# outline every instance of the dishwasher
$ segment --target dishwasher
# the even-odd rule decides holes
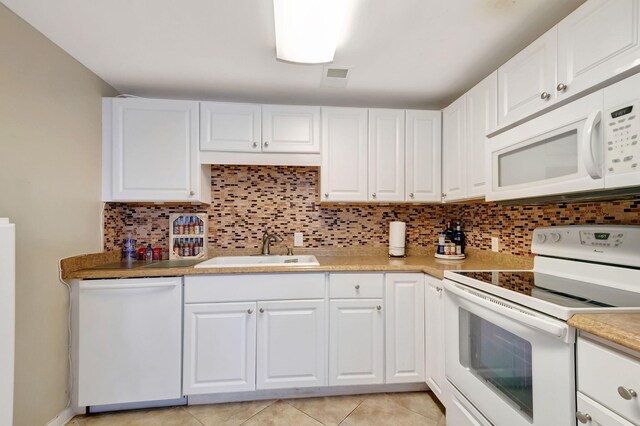
[[[182,279],[178,277],[159,278],[84,280],[78,283],[78,345],[77,388],[78,405],[87,407],[94,406],[174,399],[181,398]]]

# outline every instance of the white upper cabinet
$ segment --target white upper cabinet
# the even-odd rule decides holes
[[[320,153],[320,107],[308,106],[262,105],[262,133],[263,139],[262,152],[285,153]]]
[[[210,202],[210,185],[206,168],[200,167],[198,143],[199,137],[198,115],[199,107],[198,102],[135,98],[106,98],[103,104],[103,200],[108,201],[150,201],[161,202],[165,201]]]
[[[556,79],[557,27],[554,27],[512,58],[498,69],[499,98],[498,103],[499,114],[498,119],[500,126],[519,120],[540,110],[554,102],[556,98]]]
[[[486,190],[486,178],[488,158],[485,151],[488,133],[497,127],[497,72],[494,72],[469,91],[466,95],[466,139],[465,143],[466,173],[466,194],[468,198],[475,198],[484,197]]]
[[[556,89],[560,98],[573,95],[639,65],[640,53],[639,37],[640,33],[640,0],[589,0],[558,24],[558,84]]]
[[[443,133],[442,156],[442,187],[443,191],[442,196],[443,201],[451,201],[460,200],[466,198],[466,190],[465,185],[466,179],[465,154],[466,122],[466,99],[464,95],[443,110]]]
[[[346,108],[322,107],[322,157],[321,180],[321,200],[342,202],[349,201],[361,202],[367,200],[367,130],[368,110],[361,108]]]
[[[404,183],[405,175],[404,171],[405,159],[405,111],[390,109],[369,109],[369,183],[369,200],[383,202],[404,201],[405,197]]]
[[[261,152],[261,106],[257,104],[246,104],[219,102],[200,102],[200,149],[204,151],[254,152]]]
[[[405,194],[406,201],[425,202],[441,202],[441,168],[442,160],[441,156],[442,136],[441,127],[442,115],[440,111],[428,111],[406,110],[406,118]]]

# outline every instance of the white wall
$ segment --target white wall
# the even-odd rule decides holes
[[[58,281],[58,259],[78,254],[100,251],[101,97],[117,94],[112,88],[0,3],[0,217],[7,216],[16,224],[17,263],[16,276],[16,356],[14,408],[14,424],[20,426],[43,425],[56,416],[67,404],[68,349],[67,318],[68,299],[66,289]]]

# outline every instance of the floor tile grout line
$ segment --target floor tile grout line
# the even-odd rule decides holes
[[[199,419],[187,409],[188,405],[178,407],[188,414],[197,421],[200,425],[205,426],[200,419]]]
[[[248,418],[241,422],[238,426],[240,426],[244,424],[254,417],[256,416],[263,411],[274,404],[280,400],[275,399],[277,400],[271,400],[271,402],[261,409]],[[267,401],[269,400],[265,400],[263,401]]]
[[[304,415],[321,424],[326,426],[325,424],[312,416],[301,410],[291,404],[286,400],[281,400],[285,403],[290,406]]]
[[[347,418],[363,403],[368,399],[368,395],[365,395],[363,399],[357,404],[355,408],[348,413],[345,417],[338,425],[338,426],[342,425]]]

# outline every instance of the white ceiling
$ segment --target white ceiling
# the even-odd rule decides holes
[[[306,104],[398,107],[403,108],[441,108],[456,98],[580,5],[585,0],[350,0],[351,11],[347,29],[335,55],[334,66],[354,66],[347,88],[320,87],[323,65],[297,65],[276,61],[272,0],[0,0],[8,7],[122,93],[151,97]]]

